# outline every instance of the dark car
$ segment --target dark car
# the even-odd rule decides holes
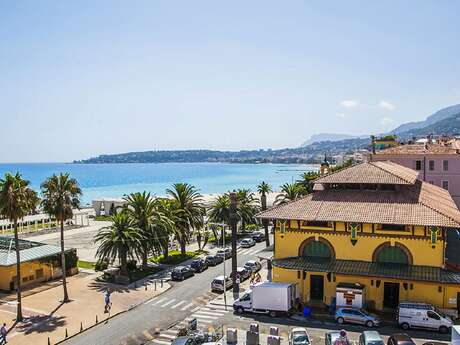
[[[189,277],[194,276],[194,272],[192,268],[188,266],[179,266],[175,268],[174,268],[171,274],[171,279],[174,280],[183,280]]]
[[[231,258],[232,253],[230,248],[226,248],[224,249],[219,249],[216,254],[217,256],[221,256],[222,257],[226,260],[230,258]]]
[[[224,260],[225,259],[221,256],[213,255],[208,255],[205,260],[207,262],[208,266],[215,266],[223,262]]]
[[[196,272],[202,272],[208,268],[208,264],[205,259],[199,258],[194,260],[193,260],[190,266]]]
[[[264,233],[259,232],[255,232],[251,234],[251,238],[256,242],[261,242],[265,240],[265,237]]]
[[[246,268],[242,267],[237,267],[237,272],[240,278],[240,282],[242,282],[249,278],[251,274],[251,271],[248,271]],[[233,277],[233,271],[230,275],[231,280]]]
[[[172,345],[198,345],[198,343],[196,341],[195,337],[189,336],[183,336],[175,339],[171,344]]]
[[[407,334],[403,333],[398,333],[390,336],[387,342],[387,345],[415,345],[415,343]]]

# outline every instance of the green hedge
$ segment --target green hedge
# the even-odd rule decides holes
[[[168,257],[166,258],[162,255],[160,255],[156,257],[150,258],[149,261],[159,264],[163,264],[172,265],[178,264],[182,262],[200,255],[200,253],[198,252],[193,252],[187,251],[185,255],[181,255],[180,251],[174,250],[170,251]]]
[[[78,260],[78,264],[77,264],[79,268],[88,269],[94,269],[96,264],[97,263],[82,260]]]

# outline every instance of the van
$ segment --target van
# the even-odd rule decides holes
[[[406,330],[410,328],[415,328],[436,330],[442,333],[447,333],[454,323],[451,318],[438,310],[434,306],[425,303],[407,302],[401,302],[398,307],[397,317],[397,321],[400,327]]]
[[[211,291],[219,292],[223,292],[228,289],[232,287],[233,284],[231,278],[230,280],[228,276],[225,277],[222,275],[213,279],[212,283],[211,284]],[[224,286],[225,283],[225,288]]]

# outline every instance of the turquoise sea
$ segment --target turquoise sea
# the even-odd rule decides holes
[[[125,194],[145,190],[158,195],[164,195],[166,188],[177,182],[185,182],[195,185],[202,194],[220,193],[239,188],[248,188],[255,191],[257,185],[263,180],[272,185],[274,190],[278,190],[281,184],[297,180],[302,171],[318,170],[316,166],[307,165],[277,164],[242,164],[220,163],[172,163],[150,164],[75,164],[53,163],[16,163],[14,164],[0,164],[0,176],[7,172],[14,172],[19,171],[23,177],[31,182],[31,186],[38,191],[42,181],[53,173],[68,172],[78,180],[83,191],[82,204],[90,203],[94,198],[109,197],[121,197]]]

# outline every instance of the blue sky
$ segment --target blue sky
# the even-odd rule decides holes
[[[195,148],[228,149],[274,148],[298,146],[312,134],[323,132],[362,134],[384,132],[404,122],[422,119],[440,108],[460,102],[460,25],[456,14],[460,13],[460,1],[230,1],[47,1],[0,1],[0,113],[2,124],[0,162],[67,161],[108,153],[156,149],[184,149]]]

